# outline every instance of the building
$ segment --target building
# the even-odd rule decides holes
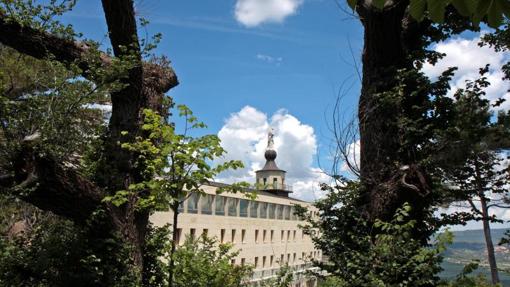
[[[193,194],[181,205],[178,226],[178,244],[182,243],[187,235],[199,236],[203,233],[217,237],[220,242],[229,242],[234,244],[234,249],[241,251],[232,264],[250,264],[254,266],[254,274],[252,280],[254,286],[261,281],[275,276],[282,265],[286,263],[294,269],[294,279],[293,286],[305,287],[316,286],[315,280],[304,275],[305,271],[311,269],[310,259],[319,260],[322,256],[321,251],[315,249],[311,240],[298,226],[301,222],[294,214],[295,205],[301,205],[309,208],[309,212],[316,212],[310,203],[289,197],[293,189],[285,183],[285,171],[278,168],[275,161],[277,154],[273,146],[273,135],[270,131],[268,139],[268,146],[265,153],[266,163],[262,169],[256,172],[256,184],[258,196],[255,200],[249,200],[243,194],[226,193],[216,194],[216,190],[225,185],[220,183],[211,183],[203,187],[206,194],[201,196]],[[170,223],[172,218],[172,212],[158,212],[151,216],[151,221],[158,226]]]

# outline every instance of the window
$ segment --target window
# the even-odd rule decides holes
[[[208,229],[203,229],[202,233],[203,234],[201,235],[206,237],[208,234]]]
[[[191,228],[190,231],[190,237],[193,239],[195,239],[196,231],[194,228]]]
[[[250,217],[254,218],[258,218],[258,202],[253,201],[251,202],[250,211]]]
[[[216,196],[215,211],[215,215],[225,215],[225,202],[226,198],[222,196]]]
[[[255,243],[258,243],[259,231],[260,230],[255,230]]]
[[[287,233],[287,241],[290,241],[290,230],[288,230]]]
[[[270,235],[270,242],[274,242],[274,230],[271,230]]]
[[[245,239],[246,231],[245,229],[242,229],[241,234],[241,241],[242,243],[246,243]]]
[[[244,199],[241,199],[240,202],[240,212],[239,216],[242,217],[247,217],[248,215],[248,208],[249,204],[248,200]]]
[[[238,200],[235,198],[228,198],[228,216],[237,216],[237,204]]]
[[[241,265],[244,266],[245,264],[245,260],[246,262],[245,258],[241,258]]]
[[[292,207],[290,207],[290,220],[296,220],[297,218],[296,214],[295,213],[295,209],[292,205]]]
[[[267,178],[263,178],[263,188],[266,188],[267,182]]]
[[[275,204],[269,203],[268,206],[268,218],[271,219],[275,219]]]
[[[264,202],[260,203],[259,204],[259,218],[267,218],[267,203],[262,203]]]
[[[285,206],[284,209],[284,214],[285,220],[290,220],[290,206]]]
[[[221,243],[225,243],[225,234],[226,230],[225,229],[221,229],[220,234],[220,239]]]
[[[263,243],[266,243],[266,235],[267,231],[265,230],[263,230]]]
[[[277,205],[276,210],[277,215],[277,219],[283,219],[283,206],[281,205]]]
[[[212,195],[206,194],[208,195],[205,195],[200,198],[200,202],[201,214],[212,214],[212,205],[214,200],[214,196]]]
[[[284,256],[285,255],[281,254],[280,261],[280,262],[281,267],[284,263]]]
[[[234,243],[235,243],[236,230],[234,229],[232,229],[231,236],[231,242]]]
[[[255,268],[259,267],[258,266],[258,257],[255,257],[254,262]]]
[[[270,259],[269,266],[272,267],[273,266],[273,262],[274,256],[272,255],[271,254]]]
[[[277,189],[278,187],[278,185],[277,178],[273,178],[273,189]]]
[[[235,265],[236,262],[235,259],[232,259],[231,261],[231,265]]]
[[[180,213],[184,213],[184,202],[180,202],[179,206],[178,207],[178,212]]]
[[[296,253],[293,253],[293,263],[297,262],[296,261]]]
[[[266,262],[266,256],[263,256],[262,259],[262,268],[265,268]]]
[[[281,239],[282,243],[284,240],[284,236],[285,234],[283,230],[281,232]]]
[[[189,197],[187,201],[188,202],[187,206],[188,210],[188,213],[197,213],[198,211],[198,194],[194,193],[192,193]]]
[[[297,233],[295,229],[293,232],[293,241],[296,241],[296,233]]]
[[[289,265],[290,261],[290,254],[291,253],[287,254],[287,262]]]

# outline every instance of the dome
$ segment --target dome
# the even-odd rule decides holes
[[[276,159],[277,155],[276,151],[271,149],[268,149],[266,150],[264,155],[266,160],[269,161],[274,161]]]

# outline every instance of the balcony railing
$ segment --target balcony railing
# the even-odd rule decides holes
[[[280,190],[289,191],[293,191],[293,189],[292,185],[283,184],[279,183],[272,183],[263,185],[258,185],[254,188],[261,190]]]

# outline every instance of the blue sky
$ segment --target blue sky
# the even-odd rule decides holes
[[[155,53],[169,57],[181,83],[168,93],[177,103],[188,105],[200,119],[209,125],[207,132],[219,135],[229,153],[226,159],[239,159],[245,161],[246,169],[222,175],[218,180],[228,182],[239,180],[254,181],[254,173],[264,162],[263,155],[268,127],[276,128],[275,146],[278,151],[277,163],[287,171],[288,184],[294,184],[294,196],[311,201],[321,196],[317,183],[328,179],[320,170],[319,165],[328,169],[331,133],[328,128],[337,95],[342,92],[341,111],[348,118],[355,115],[360,85],[358,70],[363,40],[363,32],[359,21],[350,15],[344,0],[293,0],[202,0],[198,1],[138,0],[136,4],[136,14],[152,22],[146,29],[140,29],[139,37],[162,32],[163,38]],[[459,71],[452,82],[454,87],[462,87],[466,79],[476,77],[478,68],[490,63],[493,68],[488,78],[494,83],[486,95],[492,99],[503,96],[510,100],[508,83],[501,80],[500,66],[509,59],[508,55],[498,54],[487,48],[481,49],[477,46],[478,35],[466,34],[435,45],[435,49],[449,55],[436,66],[425,66],[424,71],[433,78],[449,66],[459,66]],[[83,33],[85,38],[96,40],[108,47],[107,30],[100,1],[78,1],[76,8],[64,17],[64,21],[73,24],[76,31]],[[500,211],[499,216],[510,220],[510,212]],[[351,145],[353,155],[357,155],[356,142]],[[477,228],[478,224],[472,224],[467,228]],[[507,100],[506,109],[510,107]]]
[[[340,10],[334,0],[321,0],[306,1],[280,23],[263,23],[255,27],[247,27],[235,19],[235,1],[215,0],[185,1],[145,0],[137,2],[137,14],[152,21],[147,30],[149,34],[162,33],[163,39],[156,52],[170,57],[181,84],[169,93],[177,102],[186,104],[209,126],[211,132],[217,132],[229,115],[248,105],[269,114],[283,108],[303,122],[314,127],[318,136],[328,136],[325,117],[329,115],[340,85],[345,81],[353,85],[352,94],[345,102],[345,109],[355,109],[359,83],[353,63],[353,57],[359,57],[362,41],[362,30],[357,20]],[[70,14],[68,19],[84,36],[107,44],[106,28],[100,1],[78,1],[77,7]],[[140,37],[146,32],[140,31]]]

